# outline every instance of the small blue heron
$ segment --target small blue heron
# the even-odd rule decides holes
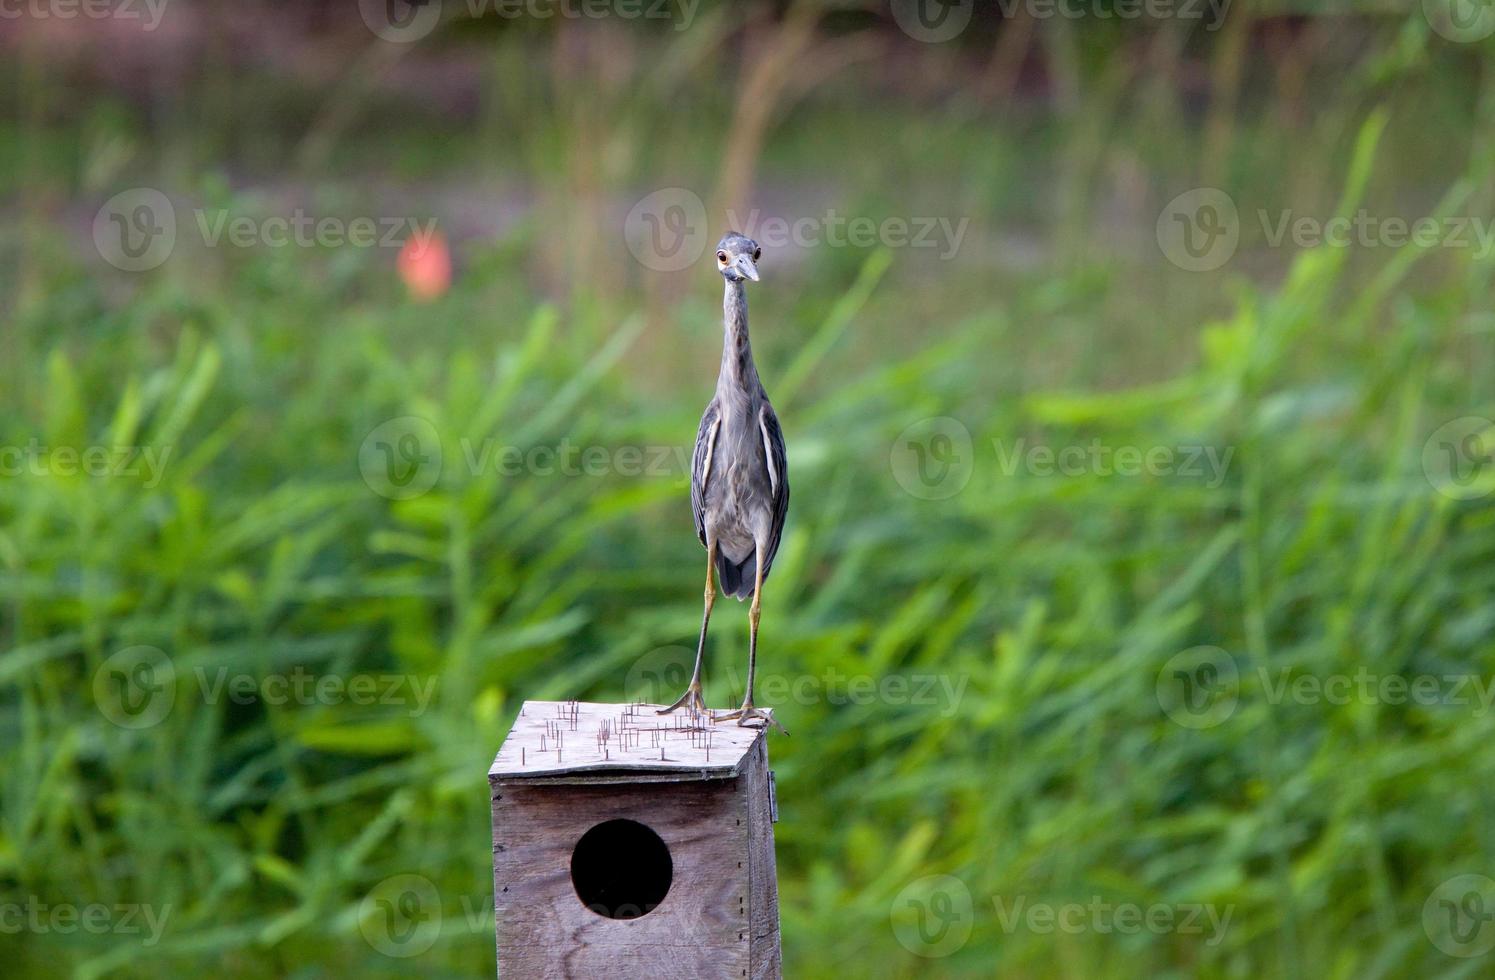
[[[715,393],[700,421],[692,459],[691,498],[696,531],[707,552],[704,609],[693,675],[683,696],[660,714],[670,713],[682,707],[707,713],[702,695],[701,676],[705,638],[714,600],[713,569],[724,595],[743,599],[751,595],[749,660],[744,701],[738,710],[714,717],[714,721],[736,719],[741,726],[754,719],[777,725],[770,713],[753,706],[753,694],[761,593],[780,542],[789,498],[785,445],[779,422],[759,378],[750,347],[744,281],[759,281],[756,263],[762,251],[756,242],[730,230],[717,245],[716,264],[725,281],[723,354]]]

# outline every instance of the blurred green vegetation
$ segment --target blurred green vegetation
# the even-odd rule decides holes
[[[170,908],[159,943],[113,933],[0,930],[6,975],[479,975],[493,970],[486,768],[523,698],[624,699],[638,676],[676,663],[699,623],[701,552],[691,530],[685,474],[505,475],[466,462],[480,447],[687,447],[716,375],[720,284],[704,264],[671,276],[638,265],[620,233],[631,202],[677,183],[721,207],[971,220],[965,245],[948,261],[915,249],[819,247],[766,256],[751,301],[756,352],[788,438],[794,504],[763,609],[762,674],[813,693],[773,704],[793,737],[772,739],[786,976],[1488,976],[1490,959],[1449,957],[1424,932],[1424,904],[1444,880],[1495,866],[1495,718],[1471,705],[1295,704],[1272,698],[1262,677],[1495,673],[1495,536],[1488,499],[1443,496],[1422,469],[1428,436],[1451,419],[1493,413],[1490,257],[1469,249],[1271,249],[1253,215],[1290,207],[1303,214],[1489,215],[1495,82],[1488,43],[1452,45],[1415,12],[1279,18],[1244,10],[1215,37],[1168,26],[1038,24],[1016,56],[979,31],[955,46],[913,45],[874,11],[811,19],[813,44],[770,8],[709,5],[680,37],[610,25],[459,24],[399,53],[332,31],[312,79],[236,58],[210,18],[204,58],[159,68],[164,85],[105,82],[27,42],[7,65],[0,148],[6,219],[0,231],[0,446],[146,446],[171,453],[159,479],[21,473],[0,482],[0,902]],[[158,271],[124,275],[93,253],[87,228],[105,197],[149,185],[227,212],[437,215],[458,256],[453,290],[432,304],[405,297],[387,249],[195,248],[186,240]],[[436,684],[430,708],[205,700],[196,677],[223,669],[252,676],[391,674]],[[1229,907],[1224,936],[1004,929],[999,904],[1089,902]],[[1225,188],[1242,207],[1241,251],[1219,272],[1186,273],[1159,255],[1153,223],[1167,200],[1201,184]],[[1182,473],[1049,475],[1000,463],[1017,442],[1050,446],[1206,447],[1231,454],[1219,485]],[[384,878],[425,875],[442,896],[442,936],[417,959],[387,958],[363,938],[361,900]],[[431,421],[443,447],[440,482],[413,500],[382,497],[360,472],[360,446],[381,423],[411,415]],[[158,726],[130,731],[101,713],[93,681],[107,658],[138,644],[165,651],[178,676],[173,709]],[[1240,668],[1239,704],[1222,724],[1194,729],[1169,720],[1156,689],[1171,658],[1198,645],[1224,649]],[[901,432],[934,416],[956,418],[974,438],[970,484],[943,500],[907,492],[890,464]],[[955,875],[972,896],[970,938],[947,956],[921,959],[899,937],[931,875]],[[707,700],[734,703],[746,655],[745,609],[729,603],[714,616]],[[769,95],[772,123],[753,138],[736,95],[779,54],[802,84]],[[846,704],[823,677],[935,679],[937,704],[892,695]],[[443,97],[443,58],[473,70],[470,104]]]

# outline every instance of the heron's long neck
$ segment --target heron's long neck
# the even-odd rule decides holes
[[[759,388],[759,381],[750,346],[747,305],[744,284],[727,280],[724,298],[724,342],[721,369],[718,382],[718,393],[728,389],[756,394]]]

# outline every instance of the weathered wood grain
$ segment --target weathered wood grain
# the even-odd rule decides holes
[[[576,702],[526,701],[490,768],[490,775],[513,779],[593,771],[633,770],[643,772],[684,774],[691,778],[718,778],[738,775],[743,757],[764,734],[760,728],[739,726],[731,721],[717,723],[704,716],[681,712],[665,716],[657,714],[658,705]]]
[[[766,738],[757,743],[745,758],[739,789],[747,814],[747,838],[749,913],[750,977],[754,980],[768,980],[781,977],[782,971],[774,837],[771,809]]]

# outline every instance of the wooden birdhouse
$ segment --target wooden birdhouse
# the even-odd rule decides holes
[[[781,978],[780,944],[773,828],[777,816],[764,732],[692,714],[657,715],[655,705],[526,701],[490,769],[498,971],[500,978],[755,978]]]

